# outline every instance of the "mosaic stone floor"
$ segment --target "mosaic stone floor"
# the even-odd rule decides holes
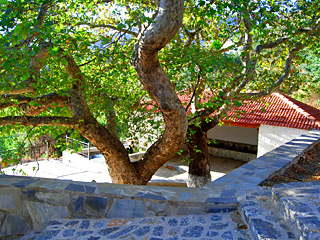
[[[20,239],[25,240],[30,240],[69,239],[67,240],[76,239],[78,240],[83,239],[89,240],[108,239],[115,239],[136,240],[140,239],[149,240],[160,240],[197,239],[208,240],[212,239],[235,240],[245,240],[249,239],[246,229],[246,225],[241,220],[240,215],[236,212],[200,215],[169,217],[156,217],[129,219],[78,219],[68,220],[64,219],[51,221],[46,229],[40,233],[32,232]]]

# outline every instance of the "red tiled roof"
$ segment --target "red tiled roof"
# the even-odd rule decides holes
[[[261,125],[265,125],[278,126],[292,128],[304,129],[308,130],[313,129],[320,129],[320,110],[296,100],[288,96],[274,92],[272,95],[256,101],[248,101],[239,107],[234,107],[228,112],[228,116],[224,122],[233,126],[249,127],[256,128]]]
[[[314,129],[320,129],[320,110],[292,98],[286,95],[278,93],[274,93],[269,96],[255,101],[251,100],[246,101],[240,106],[231,108],[223,122],[235,126],[253,128],[257,128],[261,125],[267,125],[301,129],[309,130]],[[177,95],[185,108],[190,100],[192,94],[185,91]],[[213,93],[205,92],[202,99],[202,103],[213,97]],[[147,110],[158,111],[160,110],[155,110],[155,105],[153,100],[146,107]],[[191,114],[191,108],[189,108],[186,114]]]

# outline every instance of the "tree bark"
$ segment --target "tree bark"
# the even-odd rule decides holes
[[[160,5],[159,12],[153,23],[145,30],[141,36],[139,41],[136,45],[132,63],[138,74],[140,80],[146,90],[159,107],[165,123],[165,130],[163,136],[147,150],[141,161],[137,162],[136,166],[140,179],[144,185],[147,183],[158,169],[178,152],[184,142],[188,124],[185,110],[176,94],[174,89],[167,75],[161,66],[158,57],[158,52],[170,42],[173,37],[177,34],[182,24],[184,5],[184,0],[161,0]]]
[[[158,53],[178,32],[182,24],[184,4],[184,0],[162,0],[160,3],[160,11],[152,24],[141,34],[138,42],[136,45],[132,63],[138,74],[140,80],[146,90],[159,107],[163,116],[165,124],[165,130],[163,136],[154,144],[147,151],[140,161],[133,163],[130,162],[127,151],[119,140],[108,129],[103,127],[93,118],[92,114],[81,112],[85,120],[79,127],[79,131],[83,135],[93,144],[98,148],[105,157],[109,169],[109,173],[113,183],[146,185],[157,170],[166,162],[176,154],[184,142],[188,124],[185,110],[177,96],[168,76],[162,68],[158,59]],[[81,105],[80,101],[75,101],[77,106]],[[79,74],[75,74],[79,79]],[[86,107],[81,108],[86,110]]]
[[[193,131],[189,139],[187,144],[190,158],[188,179],[187,184],[188,187],[203,187],[207,184],[211,182],[211,180],[209,154],[207,143],[207,133],[202,131],[200,127],[191,126],[193,127],[189,127],[189,132]]]

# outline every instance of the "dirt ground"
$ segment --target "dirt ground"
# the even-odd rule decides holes
[[[302,156],[300,158],[297,163],[290,166],[283,174],[279,174],[271,178],[264,181],[261,185],[264,186],[274,186],[275,184],[293,182],[303,182],[316,181],[320,181],[320,144],[317,144],[314,148],[310,150]]]

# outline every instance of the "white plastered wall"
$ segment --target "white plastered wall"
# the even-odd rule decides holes
[[[261,125],[259,129],[258,150],[257,158],[272,150],[276,148],[293,139],[298,137],[303,134],[308,132],[308,130],[297,129],[293,128],[279,127],[275,126]]]
[[[208,138],[211,139],[221,140],[239,143],[249,144],[254,145],[258,145],[258,129],[252,128],[237,127],[233,126],[225,125],[221,125],[223,126],[216,126],[212,129],[208,131]]]

